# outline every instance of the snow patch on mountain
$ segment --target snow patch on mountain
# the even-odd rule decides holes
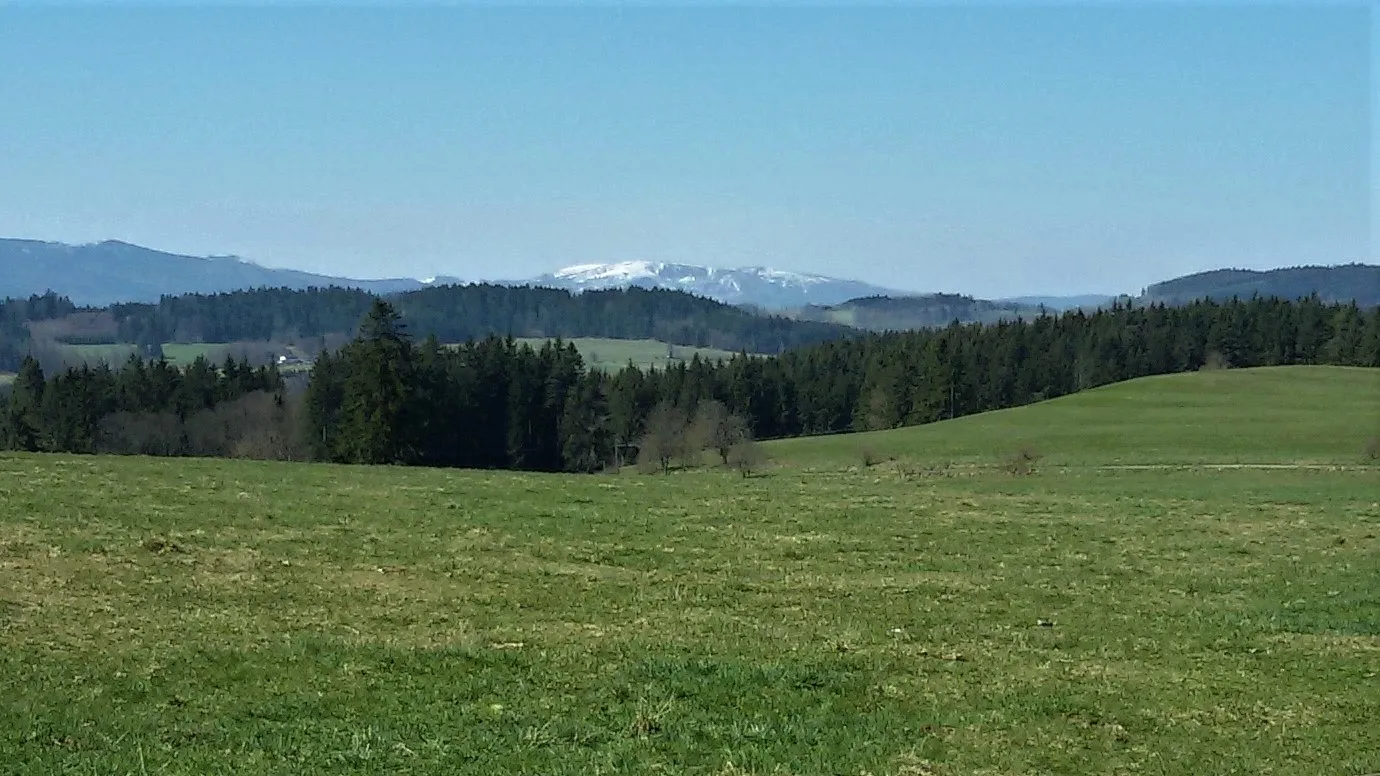
[[[557,271],[553,276],[570,282],[585,283],[596,283],[601,281],[622,282],[646,278],[658,278],[666,268],[666,264],[643,261],[626,261],[612,264],[588,264],[571,266]]]

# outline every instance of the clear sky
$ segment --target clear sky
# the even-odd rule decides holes
[[[431,5],[327,6],[44,5],[0,2],[0,235],[85,243],[110,238],[197,255],[234,253],[267,264],[357,277],[455,275],[467,280],[524,278],[570,264],[645,259],[727,266],[759,265],[857,278],[909,290],[998,295],[1137,291],[1150,282],[1201,269],[1374,261],[1373,52],[1378,35],[1368,4],[1112,3],[944,6],[920,3],[871,6],[721,4],[716,7]]]

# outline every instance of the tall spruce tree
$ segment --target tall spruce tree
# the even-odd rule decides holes
[[[561,448],[564,469],[573,472],[593,472],[602,468],[611,460],[613,439],[609,426],[608,404],[604,394],[603,381],[598,373],[584,375],[568,394],[560,423]]]
[[[417,436],[418,425],[416,351],[404,329],[399,315],[389,303],[377,298],[361,326],[358,338],[343,349],[341,356],[345,373],[342,414],[335,451],[340,459],[357,463],[413,463],[417,457],[420,445]]]
[[[44,373],[38,361],[29,355],[23,361],[12,386],[8,409],[6,446],[12,449],[34,452],[39,449],[42,401],[45,388]]]

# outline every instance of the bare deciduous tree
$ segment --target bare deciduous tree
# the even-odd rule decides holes
[[[645,470],[668,472],[674,462],[684,459],[689,448],[687,437],[687,422],[683,410],[667,402],[662,402],[654,407],[647,419],[644,433],[639,443],[638,459],[639,467]]]
[[[707,400],[699,404],[690,434],[692,446],[695,452],[711,449],[718,455],[722,464],[729,465],[730,452],[735,445],[750,437],[750,431],[746,422],[741,416],[730,413],[722,403],[716,400]]]
[[[100,452],[162,456],[237,457],[272,460],[303,460],[307,458],[294,405],[290,401],[263,391],[258,391],[192,414],[184,420],[170,412],[116,413],[106,416],[100,423],[96,449]]]
[[[100,421],[96,445],[98,452],[139,455],[164,456],[185,455],[186,445],[183,422],[173,412],[158,412],[118,412],[107,416]]]
[[[767,457],[764,449],[754,440],[749,437],[743,437],[730,448],[726,457],[726,463],[734,468],[745,478],[749,477],[765,464]]]

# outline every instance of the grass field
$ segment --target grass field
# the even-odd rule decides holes
[[[184,367],[191,364],[199,356],[204,356],[212,365],[219,366],[232,351],[235,346],[230,343],[166,343],[162,346],[164,359],[173,366]],[[138,349],[132,344],[116,344],[92,345],[63,345],[64,350],[72,354],[73,360],[83,360],[90,364],[103,362],[113,367],[120,367]],[[279,350],[296,350],[289,346],[281,346],[268,343],[253,343],[257,349],[270,353]],[[292,364],[283,371],[301,371],[292,369]]]
[[[1049,450],[1086,466],[1038,468],[1028,477],[985,468],[960,476],[903,477],[891,469],[808,468],[849,454],[842,437],[774,445],[778,467],[747,481],[722,472],[584,477],[191,460],[0,456],[0,773],[189,773],[896,774],[1369,774],[1380,764],[1380,469],[1101,470],[1092,465],[1121,448],[1098,440],[1113,398],[1130,384],[1023,410],[897,433],[896,450],[950,461],[960,428],[1000,423],[991,440],[1005,442],[1013,428],[1045,432],[1060,419],[1090,433],[1083,447],[1072,430]],[[1293,457],[1355,464],[1349,441],[1278,403],[1367,375],[1302,370],[1185,377],[1149,394],[1191,396],[1195,391],[1285,418]],[[1285,457],[1273,436],[1257,454],[1248,440],[1221,447],[1205,434],[1177,436],[1190,463],[1222,451],[1250,458]],[[1192,411],[1133,414],[1118,428],[1127,437],[1160,438],[1165,417],[1193,426]],[[1369,399],[1337,391],[1337,412],[1365,413]],[[1230,434],[1230,418],[1207,412],[1197,422]]]
[[[187,365],[193,363],[198,356],[203,356],[211,363],[217,365],[223,363],[229,350],[229,345],[217,343],[167,343],[163,345],[164,358],[171,364],[178,365]]]
[[[84,362],[93,365],[100,363],[104,363],[113,367],[118,367],[128,360],[131,355],[138,352],[137,346],[129,343],[115,343],[113,344],[65,344],[61,346],[64,357],[70,361],[75,360]]]
[[[599,338],[574,338],[566,341],[575,344],[588,368],[615,371],[627,366],[629,362],[643,369],[654,367],[660,369],[681,362],[688,362],[696,355],[709,360],[725,360],[733,357],[733,352],[715,349],[673,345],[655,340],[634,340]],[[538,348],[548,340],[540,338],[525,338],[517,340]]]
[[[64,345],[63,348],[74,356],[91,364],[103,362],[113,367],[118,367],[128,360],[129,356],[139,351],[135,345],[126,343],[96,345]],[[192,363],[198,355],[205,355],[213,364],[224,360],[227,346],[222,344],[194,344],[168,343],[163,346],[164,357],[171,365],[184,366]]]

